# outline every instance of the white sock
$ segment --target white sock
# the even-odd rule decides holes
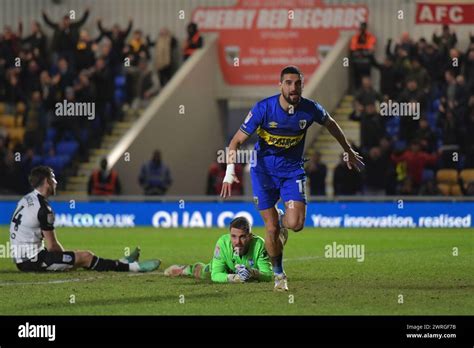
[[[133,263],[129,263],[129,271],[132,272],[139,272],[139,266],[138,262],[131,262]]]

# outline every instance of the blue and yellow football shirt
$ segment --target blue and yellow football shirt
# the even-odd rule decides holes
[[[240,129],[240,130],[248,135],[253,134],[256,130],[258,137],[258,141],[255,146],[257,153],[257,162],[253,170],[259,172],[263,172],[278,176],[283,176],[296,175],[304,172],[303,165],[303,157],[304,143],[307,130],[314,121],[323,125],[328,117],[326,110],[319,104],[311,100],[302,97],[298,105],[294,108],[293,113],[286,112],[281,106],[279,102],[280,93],[259,101],[250,111]]]

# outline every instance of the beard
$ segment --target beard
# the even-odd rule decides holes
[[[247,253],[249,245],[246,245],[242,247],[234,247],[233,249],[235,254],[239,255],[240,256],[245,255]]]
[[[299,94],[286,94],[288,95],[283,94],[284,99],[291,105],[296,105],[300,102],[301,98],[301,95]]]

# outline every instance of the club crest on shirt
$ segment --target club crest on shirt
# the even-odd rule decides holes
[[[254,266],[254,260],[253,259],[249,259],[248,262],[249,266],[252,267]]]
[[[307,120],[299,120],[299,125],[300,129],[305,129],[307,122]]]
[[[278,123],[273,121],[268,123],[269,128],[276,128],[278,127]]]
[[[54,224],[55,218],[54,213],[48,213],[47,216],[47,220],[48,224]]]
[[[220,248],[217,244],[214,252],[214,258],[218,259],[219,257],[220,259]]]
[[[253,199],[255,205],[258,205],[258,196],[254,196]]]
[[[250,111],[246,117],[244,123],[248,123],[248,122],[251,118],[253,115],[251,111]]]

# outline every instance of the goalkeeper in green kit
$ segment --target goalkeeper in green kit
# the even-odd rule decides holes
[[[207,264],[199,262],[192,265],[173,265],[167,268],[164,273],[167,276],[192,276],[198,279],[210,279],[214,282],[219,283],[241,283],[249,281],[270,281],[274,278],[271,264],[265,248],[265,244],[262,238],[251,233],[251,227],[249,221],[244,217],[240,216],[231,221],[230,226],[230,233],[224,235],[219,238],[216,245],[213,258],[211,262]]]

